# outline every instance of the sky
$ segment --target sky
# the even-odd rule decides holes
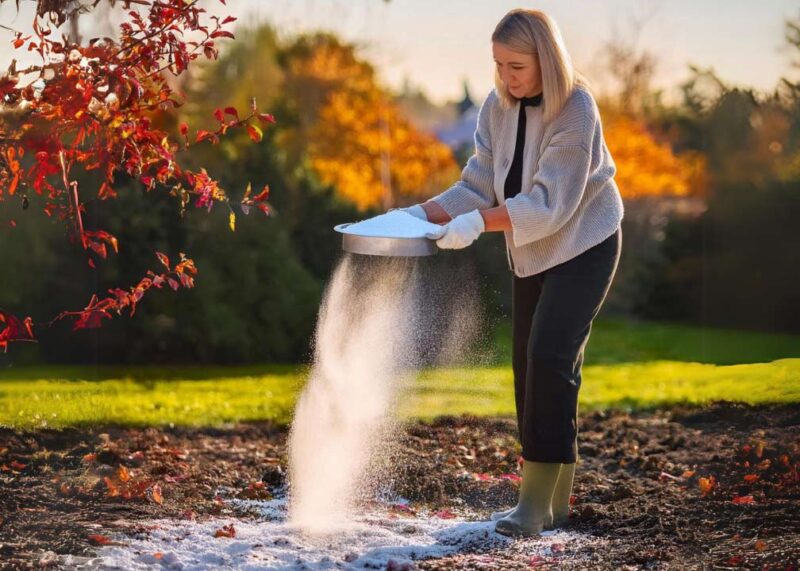
[[[713,68],[725,82],[771,91],[782,76],[800,76],[791,69],[791,52],[784,47],[784,20],[800,17],[800,3],[795,0],[670,0],[543,0],[536,2],[511,2],[504,0],[276,0],[228,0],[225,7],[217,0],[201,0],[213,13],[234,15],[244,24],[270,21],[287,34],[319,28],[336,32],[345,39],[363,45],[362,54],[376,64],[382,81],[397,90],[407,81],[438,103],[462,97],[465,80],[475,100],[483,98],[491,89],[493,72],[490,39],[494,26],[507,11],[518,6],[540,9],[551,15],[559,25],[575,65],[599,89],[611,88],[599,54],[606,43],[620,36],[653,53],[658,61],[653,86],[664,89],[668,98],[689,75],[688,64]],[[13,1],[0,4],[0,23],[22,29],[30,20],[30,2],[22,2],[24,12],[17,16]],[[14,56],[9,43],[11,32],[0,31],[0,69],[5,68]]]
[[[786,19],[800,17],[800,2],[785,0],[669,0],[543,0],[536,2],[519,2],[500,0],[271,0],[228,0],[230,8],[247,18],[267,17],[287,31],[320,27],[335,30],[349,40],[368,43],[364,53],[377,63],[385,82],[398,88],[406,78],[411,84],[422,88],[437,102],[460,97],[465,79],[476,98],[492,89],[492,63],[490,37],[496,24],[508,10],[517,7],[537,8],[550,14],[559,25],[576,67],[597,85],[608,85],[598,53],[606,42],[622,35],[655,54],[659,61],[654,81],[655,85],[669,91],[689,76],[689,63],[712,68],[726,81],[767,90],[774,88],[781,76],[791,73],[789,51],[784,48],[784,23]]]

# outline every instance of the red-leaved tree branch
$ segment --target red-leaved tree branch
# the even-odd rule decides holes
[[[37,54],[38,63],[18,71],[15,59],[0,80],[0,200],[19,200],[24,210],[34,201],[49,215],[64,221],[74,241],[87,251],[90,267],[107,256],[109,246],[117,252],[117,238],[101,228],[87,228],[83,220],[86,194],[101,200],[116,198],[115,177],[121,172],[142,182],[148,191],[159,187],[180,198],[182,209],[191,203],[210,210],[214,203],[223,203],[230,211],[230,227],[234,229],[235,215],[230,198],[204,168],[197,172],[182,168],[177,153],[205,140],[215,145],[229,129],[245,128],[253,141],[259,142],[263,135],[262,127],[276,122],[271,115],[259,112],[254,98],[244,118],[232,106],[213,113],[218,125],[215,131],[199,130],[192,137],[186,124],[180,124],[180,141],[153,126],[152,112],[182,106],[182,94],[174,93],[164,72],[180,76],[197,57],[218,58],[217,40],[235,36],[225,28],[236,18],[207,15],[196,0],[129,0],[121,2],[129,19],[120,25],[119,39],[93,38],[85,45],[77,45],[62,34],[56,39],[57,26],[82,8],[66,0],[39,0],[30,36],[15,31],[13,49]],[[159,274],[150,271],[136,287],[109,290],[109,296],[100,300],[95,294],[83,310],[62,312],[48,324],[64,318],[74,318],[73,329],[99,327],[102,321],[129,308],[131,315],[145,291],[154,286],[193,287],[194,262],[181,254],[181,262],[171,268],[165,255],[157,254],[169,271]],[[32,318],[20,319],[0,309],[0,348],[6,350],[10,341],[35,340]],[[238,203],[245,214],[253,206],[268,215],[269,187],[251,197],[249,189]],[[76,177],[78,171],[100,171],[102,182],[97,189],[80,189]]]

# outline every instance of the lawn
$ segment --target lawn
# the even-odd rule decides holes
[[[54,427],[112,423],[127,425],[216,425],[230,422],[270,419],[283,423],[289,421],[296,397],[305,379],[307,368],[291,366],[266,366],[258,367],[59,367],[8,369],[0,372],[0,426],[25,427]],[[596,408],[648,408],[685,403],[702,403],[725,399],[754,404],[800,402],[800,336],[780,335],[693,328],[684,326],[599,320],[595,323],[584,369],[580,403],[582,410]],[[507,324],[498,327],[496,359],[490,365],[426,370],[410,383],[398,406],[406,417],[431,418],[442,414],[511,415],[514,410]]]

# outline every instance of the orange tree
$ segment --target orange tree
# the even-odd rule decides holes
[[[663,197],[685,197],[702,195],[706,187],[706,160],[702,153],[695,151],[685,151],[679,154],[674,152],[670,141],[657,139],[643,120],[632,115],[606,108],[604,115],[604,127],[607,144],[617,166],[615,178],[624,199],[628,200]]]
[[[116,198],[115,175],[123,174],[139,180],[149,192],[157,188],[179,198],[182,211],[188,204],[210,210],[215,203],[224,203],[230,210],[230,228],[234,230],[235,216],[231,201],[219,184],[203,168],[196,172],[182,167],[179,154],[192,144],[208,141],[214,143],[231,128],[245,128],[255,142],[262,140],[262,126],[275,122],[271,115],[258,112],[255,100],[244,118],[232,107],[215,110],[216,130],[200,130],[191,136],[186,125],[180,125],[180,136],[172,136],[157,127],[152,115],[183,104],[183,94],[174,92],[167,76],[180,76],[197,57],[218,58],[217,41],[235,36],[224,28],[236,18],[208,16],[197,0],[117,0],[127,11],[127,20],[119,25],[119,39],[93,38],[83,45],[59,33],[58,27],[87,7],[65,0],[39,0],[29,36],[15,30],[12,46],[16,51],[36,53],[37,63],[19,70],[14,59],[0,83],[0,201],[18,200],[23,211],[35,207],[63,223],[71,240],[86,251],[87,262],[92,268],[118,247],[117,238],[101,228],[90,227],[84,222],[87,194],[100,201]],[[110,289],[107,294],[93,295],[84,309],[59,313],[49,324],[64,318],[72,319],[74,329],[99,327],[103,320],[126,311],[132,314],[141,298],[151,287],[192,287],[196,269],[193,261],[182,253],[174,265],[164,253],[155,253],[163,268],[160,272],[149,271],[135,286]],[[33,318],[21,318],[0,309],[0,348],[7,350],[9,342],[35,340]],[[238,204],[245,213],[253,206],[268,214],[268,187],[259,192],[245,195]],[[98,171],[102,182],[94,189],[80,189],[76,178],[80,171]],[[16,227],[16,220],[8,220],[9,227]]]
[[[335,187],[337,195],[362,210],[389,207],[429,197],[458,178],[458,167],[450,149],[431,135],[421,132],[403,115],[391,96],[378,82],[373,66],[359,57],[354,46],[342,43],[334,37],[326,34],[315,34],[300,38],[286,49],[283,55],[288,103],[300,110],[298,128],[292,132],[287,132],[281,143],[286,149],[307,150],[311,166],[323,182]]]

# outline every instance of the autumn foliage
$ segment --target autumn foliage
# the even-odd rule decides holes
[[[340,44],[335,38],[320,35],[309,38],[290,52],[287,79],[297,90],[295,101],[306,112],[318,108],[318,113],[309,113],[301,134],[307,141],[311,165],[322,181],[335,187],[337,194],[361,210],[392,207],[399,203],[415,201],[435,194],[458,178],[458,168],[450,149],[431,135],[418,130],[402,113],[388,92],[378,84],[373,66],[358,58],[353,46]]]
[[[196,0],[128,0],[123,3],[128,19],[119,26],[119,39],[92,38],[83,46],[62,35],[57,38],[58,26],[67,18],[66,3],[40,3],[31,35],[15,34],[13,49],[37,54],[38,64],[17,70],[15,59],[0,81],[0,201],[18,200],[22,209],[39,208],[65,225],[72,240],[86,251],[91,268],[118,248],[117,238],[101,228],[88,227],[84,218],[88,199],[107,200],[116,198],[115,180],[120,174],[139,180],[147,191],[162,189],[179,199],[182,211],[189,204],[211,210],[214,203],[223,203],[230,211],[230,228],[235,228],[235,213],[229,196],[203,168],[197,172],[181,167],[180,153],[191,145],[207,141],[215,144],[229,129],[244,128],[256,143],[263,137],[262,127],[275,122],[271,114],[260,113],[253,99],[248,114],[242,118],[232,106],[214,113],[218,128],[191,134],[184,124],[174,136],[156,127],[152,114],[182,106],[182,94],[175,93],[167,77],[181,75],[197,57],[218,58],[218,40],[235,37],[226,28],[236,18],[207,16]],[[73,318],[75,329],[101,326],[103,319],[128,309],[132,313],[144,293],[151,287],[193,287],[194,262],[181,253],[181,262],[171,268],[165,255],[158,255],[168,272],[148,274],[140,283],[126,290],[114,288],[104,300],[95,295],[82,311],[65,311],[54,319]],[[32,318],[20,319],[0,310],[0,348],[6,349],[10,341],[34,339]],[[267,214],[268,187],[251,197],[249,190],[238,204],[245,215],[252,206]],[[99,171],[101,182],[97,188],[78,188],[77,175],[81,172]]]
[[[659,141],[649,130],[644,120],[625,113],[609,110],[604,113],[604,132],[606,141],[617,168],[615,178],[624,199],[636,199],[648,197],[685,197],[701,195],[706,186],[706,161],[703,154],[695,151],[687,151],[680,154],[675,153],[669,141]]]

